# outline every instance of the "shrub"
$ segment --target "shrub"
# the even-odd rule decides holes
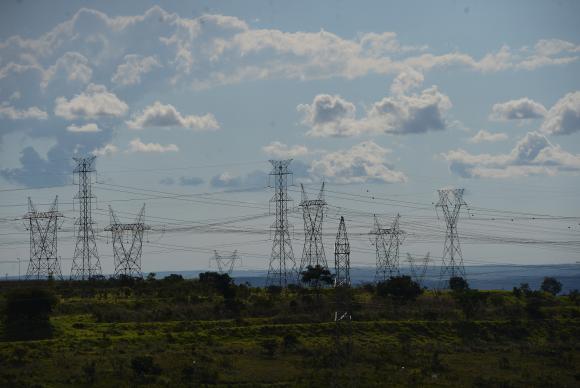
[[[9,292],[6,298],[5,316],[4,318],[5,334],[9,339],[18,340],[22,340],[43,339],[52,337],[52,326],[50,323],[50,315],[57,302],[57,299],[53,292],[47,289],[38,287],[18,289]]]
[[[137,356],[132,358],[131,363],[131,367],[134,373],[138,377],[142,377],[148,375],[158,375],[161,373],[161,369],[158,365],[154,363],[153,356]]]
[[[308,265],[305,271],[301,272],[301,281],[304,283],[317,288],[321,286],[328,286],[332,284],[333,280],[333,276],[328,269],[319,265],[313,266]]]
[[[562,288],[562,283],[553,277],[545,277],[540,287],[542,291],[547,292],[553,295],[556,295],[561,292]]]
[[[469,289],[469,286],[467,281],[462,277],[458,276],[454,276],[449,279],[449,288],[453,291],[459,292],[464,291]]]
[[[416,299],[423,291],[419,285],[419,284],[413,281],[410,276],[405,275],[401,276],[392,277],[385,282],[378,282],[376,289],[378,295],[383,297],[388,295],[400,301],[404,302]]]

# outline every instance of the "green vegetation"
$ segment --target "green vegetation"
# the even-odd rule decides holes
[[[0,386],[33,386],[37,387],[84,386],[106,387],[153,386],[328,386],[334,370],[334,289],[322,287],[316,290],[294,287],[285,291],[276,287],[258,288],[234,284],[227,275],[205,273],[195,280],[187,280],[176,274],[158,281],[151,276],[144,280],[126,279],[84,282],[0,283],[0,303],[4,325],[0,331]],[[580,383],[580,299],[577,292],[562,296],[553,295],[549,290],[532,291],[527,287],[514,288],[513,292],[472,290],[467,287],[437,294],[416,288],[411,280],[401,276],[376,286],[369,285],[353,289],[353,352],[349,368],[358,386],[414,386],[537,387],[576,386]],[[45,329],[47,321],[51,330],[27,337],[15,336],[14,323],[29,319],[32,305],[37,314],[32,321]]]

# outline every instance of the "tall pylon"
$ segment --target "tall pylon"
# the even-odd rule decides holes
[[[375,245],[376,251],[376,265],[375,282],[383,282],[387,280],[391,277],[399,275],[399,251],[405,236],[405,232],[400,229],[400,215],[397,214],[390,228],[383,228],[375,214],[374,219],[375,226],[371,233],[374,237],[373,245]]]
[[[324,189],[325,183],[323,182],[319,193],[317,199],[309,200],[303,184],[301,184],[302,198],[300,206],[302,208],[303,216],[305,237],[302,258],[298,274],[299,275],[310,266],[313,267],[319,266],[323,269],[328,269],[322,238],[322,226],[324,219],[324,213],[327,204],[324,197]]]
[[[423,281],[426,274],[427,270],[430,260],[430,252],[428,252],[419,265],[416,259],[411,256],[411,254],[407,253],[407,259],[411,273],[411,275],[414,281],[421,286],[423,285]]]
[[[436,205],[436,209],[441,207],[446,223],[446,236],[444,246],[440,275],[440,281],[442,287],[447,287],[449,278],[459,276],[465,278],[465,271],[457,227],[459,217],[462,206],[468,206],[463,199],[464,189],[438,189],[439,201]]]
[[[274,236],[272,250],[266,284],[269,286],[273,285],[286,288],[288,284],[295,283],[297,279],[296,272],[296,265],[293,252],[289,230],[288,215],[288,204],[291,200],[288,196],[287,190],[288,182],[288,177],[292,177],[292,173],[289,169],[289,165],[292,159],[286,160],[269,160],[273,167],[270,173],[270,187],[274,188],[275,192],[270,202],[275,204],[275,222],[272,226],[274,232]]]
[[[238,251],[236,250],[230,255],[225,256],[221,254],[216,250],[214,250],[214,255],[213,259],[216,263],[218,268],[219,273],[231,275],[237,262],[242,260],[241,259],[238,254]]]
[[[120,223],[117,218],[111,206],[109,204],[110,218],[110,225],[104,229],[111,232],[114,257],[115,275],[117,277],[122,275],[130,277],[142,278],[141,264],[142,248],[144,231],[152,229],[144,223],[145,205],[144,203],[134,223]]]
[[[36,279],[36,280],[52,278],[57,278],[62,279],[62,274],[57,251],[57,234],[59,227],[59,218],[64,217],[58,210],[58,196],[56,196],[53,203],[47,212],[38,212],[34,206],[30,197],[28,199],[28,212],[23,218],[26,222],[25,227],[30,233],[30,259],[26,277],[29,280]]]
[[[96,244],[94,229],[95,223],[92,218],[92,203],[95,197],[92,192],[92,176],[96,172],[95,165],[95,156],[88,157],[74,157],[76,164],[73,174],[78,175],[78,191],[74,198],[78,201],[79,209],[79,216],[75,222],[75,227],[77,236],[71,271],[71,279],[82,280],[87,280],[102,275],[102,270]]]
[[[352,331],[352,303],[350,269],[350,246],[345,224],[344,217],[341,217],[335,243],[334,256],[335,254],[335,280],[334,284],[335,294],[335,304],[336,304],[334,316],[335,328],[334,338],[335,344],[335,354],[334,367],[332,379],[332,386],[337,387],[352,385],[352,377],[349,373],[348,362],[349,364],[353,350]]]

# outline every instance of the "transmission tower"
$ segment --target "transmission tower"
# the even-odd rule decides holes
[[[298,275],[302,274],[309,266],[314,267],[318,266],[324,269],[328,270],[328,265],[326,260],[322,237],[322,226],[325,208],[327,204],[324,198],[324,183],[323,183],[317,199],[309,200],[306,193],[303,185],[301,183],[302,199],[300,204],[303,214],[305,238],[302,259]]]
[[[237,262],[242,260],[238,255],[237,250],[235,250],[231,255],[225,256],[218,253],[217,250],[214,250],[214,255],[213,259],[217,264],[219,273],[231,275]]]
[[[95,165],[95,156],[85,157],[73,158],[77,164],[73,172],[78,175],[78,191],[74,198],[78,201],[79,207],[79,216],[75,222],[75,225],[77,237],[71,270],[71,279],[86,280],[94,278],[95,276],[102,275],[102,271],[97,249],[93,227],[95,223],[92,219],[92,203],[95,197],[92,193],[92,175],[96,172]]]
[[[270,173],[270,178],[275,183],[270,182],[270,187],[274,187],[275,192],[273,197],[270,202],[275,202],[275,223],[273,224],[274,236],[271,256],[266,284],[284,287],[296,281],[296,265],[290,238],[288,218],[288,203],[290,200],[287,193],[288,179],[292,174],[288,167],[292,159],[287,160],[269,160],[273,167]]]
[[[429,251],[423,259],[422,262],[418,264],[416,259],[412,257],[408,252],[407,255],[407,260],[409,264],[410,269],[413,280],[421,286],[423,285],[423,280],[426,274],[430,259],[430,254]]]
[[[353,348],[352,335],[352,303],[350,271],[350,245],[348,239],[344,218],[345,217],[341,217],[335,244],[335,301],[336,305],[334,317],[335,327],[335,365],[333,373],[333,386],[338,387],[348,385],[352,385],[351,375],[347,376],[345,381],[344,371],[348,371],[348,364],[351,358]]]
[[[391,277],[399,275],[399,249],[404,239],[405,232],[399,229],[400,214],[397,214],[390,228],[382,228],[376,216],[374,216],[375,226],[371,233],[374,237],[373,245],[375,245],[376,251],[376,265],[375,282],[381,282],[385,281]]]
[[[465,278],[465,272],[457,228],[458,219],[460,214],[461,206],[468,206],[463,199],[464,189],[438,189],[439,201],[436,205],[436,209],[441,207],[446,223],[446,236],[442,258],[442,262],[439,281],[447,285],[449,278],[459,276]]]
[[[123,276],[142,278],[141,261],[143,238],[144,231],[151,229],[148,225],[144,224],[145,203],[142,207],[138,214],[134,223],[119,223],[119,222],[111,206],[109,204],[110,218],[110,225],[104,229],[111,232],[114,257],[115,273],[116,277],[123,275]]]
[[[26,277],[28,279],[35,279],[37,280],[56,277],[62,280],[62,274],[57,252],[57,232],[59,228],[59,218],[64,217],[58,210],[58,195],[54,201],[49,210],[45,212],[38,212],[35,208],[29,196],[28,199],[28,213],[22,218],[26,220],[26,228],[30,233],[30,259]]]

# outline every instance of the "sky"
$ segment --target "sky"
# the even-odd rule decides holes
[[[407,252],[418,258],[429,252],[435,266],[443,253],[445,222],[436,206],[438,188],[466,188],[459,224],[465,265],[574,263],[579,260],[580,226],[580,50],[579,3],[575,1],[351,1],[195,1],[7,1],[0,3],[0,273],[18,274],[17,258],[22,258],[22,273],[29,255],[28,233],[21,220],[29,196],[41,211],[58,195],[63,216],[58,245],[64,275],[69,275],[74,247],[74,220],[78,213],[73,176],[74,156],[93,155],[97,157],[93,189],[98,246],[104,273],[113,272],[112,248],[105,228],[109,223],[109,204],[123,222],[132,222],[144,202],[147,222],[152,227],[143,244],[143,272],[207,268],[214,248],[225,254],[238,248],[244,269],[266,269],[271,251],[270,159],[292,159],[293,183],[288,194],[294,199],[291,215],[294,257],[301,262],[304,234],[299,183],[314,198],[324,180],[328,205],[323,226],[327,260],[333,265],[332,248],[340,216],[344,214],[354,247],[352,265],[373,266],[376,254],[369,235],[375,213],[385,228],[399,212],[405,236],[400,261],[405,262]]]

